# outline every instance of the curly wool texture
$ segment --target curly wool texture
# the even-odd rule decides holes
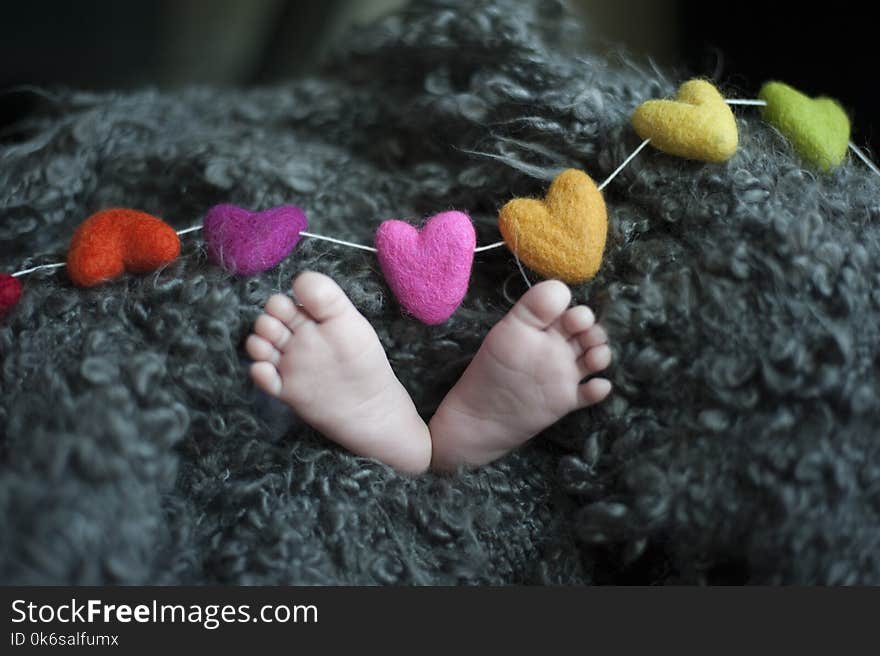
[[[880,184],[864,167],[848,162],[826,177],[804,170],[789,144],[753,111],[739,113],[740,149],[726,165],[705,165],[646,150],[605,191],[611,227],[603,265],[591,283],[574,287],[575,299],[593,305],[613,340],[615,396],[598,408],[568,416],[518,453],[471,473],[411,479],[336,448],[252,390],[240,344],[267,297],[306,267],[334,276],[375,326],[398,374],[426,416],[434,409],[521,286],[515,263],[506,248],[479,253],[465,303],[443,327],[426,327],[401,314],[371,255],[306,239],[278,268],[250,279],[234,278],[209,263],[197,238],[185,239],[182,257],[153,275],[128,276],[94,289],[74,289],[63,276],[31,275],[22,300],[0,325],[2,384],[0,418],[0,580],[9,583],[577,583],[635,582],[880,583],[880,334]],[[168,94],[67,94],[53,98],[53,112],[32,121],[30,136],[2,147],[0,247],[3,269],[56,260],[79,219],[96,206],[126,203],[165,217],[180,229],[221,201],[252,207],[293,202],[306,209],[320,233],[368,243],[383,216],[425,216],[449,207],[468,208],[482,244],[497,240],[497,209],[514,196],[540,196],[556,172],[574,166],[601,180],[638,145],[628,119],[640,102],[673,94],[679,77],[585,53],[581,31],[555,2],[422,3],[363,31],[315,78],[243,92],[194,89]]]

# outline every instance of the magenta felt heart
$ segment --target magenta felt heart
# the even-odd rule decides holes
[[[375,242],[379,263],[389,285],[402,306],[415,317],[429,325],[442,323],[453,314],[463,299],[468,287],[476,242],[476,235],[469,216],[463,212],[449,211],[432,216],[420,230],[402,221],[392,220],[383,222],[376,233]]]
[[[251,212],[235,205],[223,204],[211,208],[204,218],[203,229],[207,251],[211,260],[234,274],[251,275],[273,268],[291,252],[300,239],[300,232],[307,228],[307,217],[301,208],[291,205],[285,205],[258,212]]]

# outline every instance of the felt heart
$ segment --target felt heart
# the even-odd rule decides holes
[[[569,283],[579,283],[595,276],[601,264],[607,233],[607,213],[603,197],[592,179],[582,171],[569,169],[559,174],[552,183],[544,200],[518,198],[510,201],[499,212],[499,227],[506,244],[523,262],[546,278],[556,278]]]
[[[4,314],[18,302],[22,294],[22,287],[19,280],[11,275],[4,273],[0,273],[0,317]]]
[[[476,242],[476,235],[469,216],[459,211],[448,211],[432,216],[420,230],[403,221],[391,220],[382,223],[374,236],[380,266],[391,289],[403,307],[416,318],[429,325],[442,323],[452,315],[463,300],[468,287]]]
[[[144,212],[125,208],[112,208],[95,213],[78,226],[73,235],[67,258],[67,272],[72,281],[79,286],[90,287],[119,276],[124,272],[143,273],[152,271],[176,259],[180,251],[180,240],[174,229],[162,220]]]
[[[251,212],[235,205],[223,204],[211,208],[206,215],[203,224],[204,238],[209,256],[213,261],[234,274],[251,275],[273,268],[291,252],[300,239],[300,232],[307,228],[307,217],[301,208],[291,205],[285,205],[258,212]]]
[[[823,171],[829,171],[840,165],[846,154],[850,137],[850,122],[843,108],[833,99],[826,97],[812,99],[782,82],[767,82],[762,87],[758,96],[768,104],[762,110],[762,116],[790,140],[795,150],[807,161]]]
[[[722,162],[728,160],[736,152],[738,141],[738,131],[733,113],[718,90],[710,83],[704,80],[695,79],[684,83],[679,89],[675,100],[650,100],[636,108],[631,120],[634,129],[644,139],[650,139],[653,146],[667,153],[681,157],[710,162]]]

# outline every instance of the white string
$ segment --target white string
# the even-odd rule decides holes
[[[502,240],[485,246],[475,248],[474,251],[476,253],[481,252],[500,247],[505,246],[506,242]]]
[[[874,162],[870,160],[864,152],[850,140],[849,147],[876,175],[880,176],[880,170]]]
[[[341,245],[372,252],[377,252],[376,248],[371,247],[346,241],[302,231],[303,232],[298,233],[302,236],[322,240]]]
[[[725,99],[725,102],[730,105],[762,106],[766,106],[767,102],[763,100],[757,99]]]
[[[512,307],[517,301],[517,299],[512,298],[508,292],[508,286],[510,282],[513,278],[517,276],[517,273],[510,273],[505,280],[502,286],[502,293],[505,299]]]
[[[614,171],[598,186],[598,190],[601,191],[631,162],[649,143],[651,139],[645,139]]]
[[[183,230],[177,231],[176,235],[183,235],[192,232],[196,231],[201,230],[203,226],[202,225],[198,225]]]
[[[515,260],[520,272],[528,287],[530,289],[532,288],[532,284],[527,276],[519,258],[518,257],[515,251],[514,250],[514,254]]]
[[[298,233],[302,236],[326,241],[337,244],[372,252],[377,252],[376,248],[371,247],[346,241],[302,231],[303,232]],[[474,250],[475,253],[482,252],[507,245],[503,240],[480,247],[476,247]]]
[[[58,268],[66,266],[66,263],[62,262],[63,263],[57,263],[41,265],[37,266],[27,269],[16,272],[10,275],[13,277],[18,277],[32,273],[37,271],[47,269],[45,270]]]
[[[532,285],[519,259],[517,254],[518,246],[518,234],[515,230],[514,235],[514,245],[513,252],[515,259],[517,265],[522,276],[526,283],[528,288],[531,289]]]

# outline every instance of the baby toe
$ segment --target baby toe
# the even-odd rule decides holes
[[[582,347],[585,351],[608,342],[608,337],[602,325],[596,324],[578,335],[578,339]]]
[[[250,371],[251,378],[258,387],[271,396],[277,396],[281,394],[283,383],[279,373],[275,366],[268,362],[263,361],[255,363],[251,366]]]
[[[293,282],[292,286],[294,294],[306,311],[315,321],[322,322],[327,321],[344,314],[353,307],[345,292],[329,277],[318,272],[308,271],[299,275]]]
[[[265,305],[265,312],[270,315],[276,318],[283,323],[288,324],[295,316],[297,311],[293,300],[288,296],[284,294],[273,294],[267,301]]]
[[[589,307],[582,305],[578,305],[567,310],[561,315],[560,322],[562,331],[570,337],[583,332],[587,330],[595,324],[595,318],[593,312]]]
[[[523,295],[510,312],[510,315],[534,328],[543,330],[552,325],[567,308],[571,300],[571,293],[569,289],[564,283],[554,280],[548,280],[535,285]]]
[[[611,382],[603,378],[594,378],[580,385],[579,384],[578,395],[579,395],[580,407],[587,407],[603,401],[610,393],[612,388]]]
[[[610,347],[604,344],[598,346],[591,348],[584,354],[583,359],[586,367],[589,373],[595,373],[603,370],[611,364],[612,354]]]
[[[276,318],[266,314],[262,314],[256,320],[254,326],[254,333],[270,343],[279,351],[283,351],[287,343],[291,336],[290,330],[280,321]]]
[[[256,361],[267,361],[277,366],[280,361],[281,354],[269,341],[255,334],[251,334],[247,339],[245,344],[245,348],[249,356]]]

